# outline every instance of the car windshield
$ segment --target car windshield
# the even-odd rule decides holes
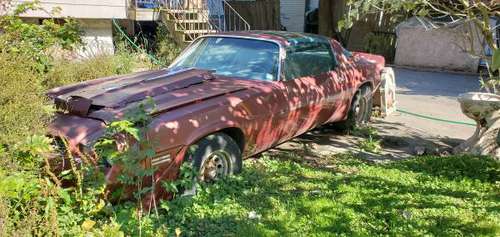
[[[259,80],[272,81],[277,79],[279,61],[279,46],[274,43],[266,41],[248,39],[225,37],[206,37],[198,40],[173,64],[171,68],[183,68],[190,67],[211,70],[215,70],[216,75],[231,76]]]

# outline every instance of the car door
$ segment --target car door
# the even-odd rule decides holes
[[[320,42],[308,42],[291,47],[287,51],[284,67],[283,78],[279,83],[283,90],[287,103],[280,112],[285,123],[286,135],[282,137],[282,141],[286,140],[301,134],[314,127],[329,121],[336,109],[338,102],[343,100],[342,85],[338,78],[335,70],[337,63],[335,56],[328,41]]]

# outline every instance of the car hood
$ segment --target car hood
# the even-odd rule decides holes
[[[92,118],[108,122],[122,118],[127,110],[136,107],[149,96],[154,101],[157,113],[193,103],[247,89],[252,86],[246,80],[216,76],[209,70],[187,69],[177,70],[161,69],[163,70],[150,71],[99,79],[52,89],[46,94],[55,101],[57,107],[72,115]]]

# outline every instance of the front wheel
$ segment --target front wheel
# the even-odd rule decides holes
[[[190,147],[188,153],[188,158],[192,163],[193,169],[197,172],[199,181],[204,182],[212,182],[233,174],[240,172],[242,167],[242,154],[240,148],[231,137],[223,133],[215,133],[202,139]]]
[[[373,104],[373,100],[372,89],[368,86],[364,86],[356,93],[352,100],[350,108],[348,112],[347,119],[344,121],[337,123],[337,127],[344,131],[349,131],[357,127],[365,124],[369,122],[372,115]]]

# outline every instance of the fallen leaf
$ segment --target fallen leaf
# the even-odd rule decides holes
[[[96,223],[95,221],[91,220],[85,220],[82,224],[82,226],[81,224],[83,230],[88,231],[89,231],[93,228]]]

